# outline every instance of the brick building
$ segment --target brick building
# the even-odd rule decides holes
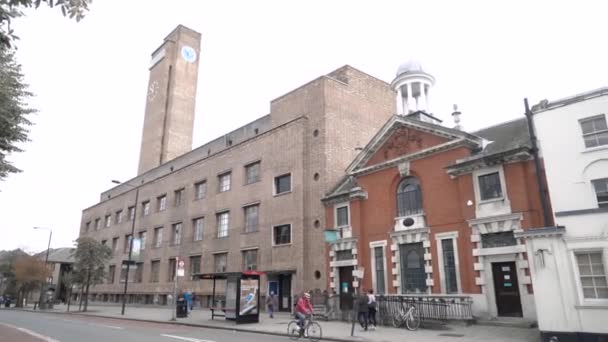
[[[469,134],[458,128],[447,128],[435,117],[424,110],[428,105],[428,90],[434,80],[417,65],[408,65],[400,69],[393,85],[396,89],[398,115],[392,116],[347,168],[347,174],[324,198],[327,226],[339,231],[338,239],[330,243],[327,253],[328,286],[340,295],[342,309],[349,309],[349,299],[357,286],[385,294],[436,294],[471,297],[474,316],[482,317],[511,316],[534,319],[536,314],[524,240],[514,238],[514,232],[537,226],[542,222],[542,208],[527,126],[525,118],[499,124]],[[362,280],[354,279],[352,270],[365,271]],[[457,124],[461,113],[454,112]]]
[[[126,273],[121,262],[127,258],[131,240],[136,241],[137,266],[129,274],[128,302],[164,303],[173,291],[176,257],[186,261],[186,276],[179,279],[179,289],[193,291],[196,295],[206,297],[211,293],[211,282],[191,280],[191,274],[253,270],[264,271],[261,292],[264,296],[269,288],[278,292],[280,309],[290,309],[292,296],[299,291],[327,287],[323,229],[326,225],[323,205],[319,200],[343,175],[344,170],[357,153],[356,148],[365,144],[395,112],[394,94],[389,84],[348,66],[337,69],[271,101],[269,114],[192,150],[191,145],[200,34],[180,25],[165,40],[162,46],[153,53],[138,176],[102,193],[99,202],[83,211],[80,235],[93,237],[112,247],[114,255],[107,267],[107,281],[90,289],[94,299],[120,302]]]

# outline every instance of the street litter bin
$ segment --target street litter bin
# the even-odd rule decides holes
[[[187,303],[183,298],[179,298],[177,301],[176,306],[176,317],[179,318],[186,318],[187,316]]]

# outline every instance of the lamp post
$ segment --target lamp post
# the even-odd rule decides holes
[[[45,260],[45,269],[48,270],[48,259],[50,250],[50,246],[52,235],[52,230],[49,228],[37,227],[33,227],[33,229],[40,230],[49,230],[49,238],[48,243]],[[47,278],[45,275],[45,279],[44,282],[41,282],[40,290],[39,303],[39,307],[40,309],[44,309],[46,308],[44,304],[43,305],[44,293],[44,284],[47,283]]]
[[[135,196],[135,203],[133,209],[133,215],[131,229],[131,236],[129,244],[129,248],[128,259],[126,262],[126,267],[125,282],[123,294],[122,303],[121,315],[124,315],[125,311],[126,302],[126,298],[128,286],[129,273],[132,262],[131,257],[132,259],[133,244],[135,227],[135,223],[137,215],[137,207],[138,203],[139,187],[126,183],[123,184],[136,189]],[[112,180],[112,183],[121,184],[121,182],[116,180]],[[125,262],[123,260],[123,265]]]

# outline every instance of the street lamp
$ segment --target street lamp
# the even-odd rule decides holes
[[[48,260],[52,235],[52,231],[50,228],[38,227],[33,227],[33,229],[40,230],[49,230],[49,238],[48,243],[45,260],[45,269],[48,270]],[[45,282],[47,281],[46,277],[45,276],[45,281],[41,283],[40,289],[39,304],[39,308],[44,310],[45,306],[43,305],[44,293],[46,291],[43,291]]]
[[[121,315],[124,315],[125,311],[127,290],[128,288],[128,281],[129,277],[130,265],[135,262],[131,262],[132,255],[134,235],[135,227],[135,223],[137,215],[137,209],[138,201],[139,187],[132,185],[128,183],[124,183],[124,185],[129,186],[136,189],[135,198],[135,204],[133,208],[133,216],[131,230],[131,236],[129,245],[129,249],[128,258],[126,262],[126,267],[125,284],[123,293],[122,304]],[[112,180],[112,183],[119,184],[123,184],[119,180]],[[123,260],[123,265],[125,262]]]

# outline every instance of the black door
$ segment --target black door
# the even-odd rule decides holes
[[[279,311],[291,311],[291,304],[292,300],[291,295],[291,275],[286,275],[282,274],[278,276],[279,288],[278,294],[279,306]]]
[[[498,316],[522,317],[522,310],[518,282],[515,262],[502,262],[500,263],[492,263],[492,268],[496,300]]]
[[[348,310],[352,310],[353,306],[353,298],[354,288],[352,287],[353,277],[352,272],[354,269],[353,265],[346,267],[339,267],[339,283],[340,309],[343,311]]]

